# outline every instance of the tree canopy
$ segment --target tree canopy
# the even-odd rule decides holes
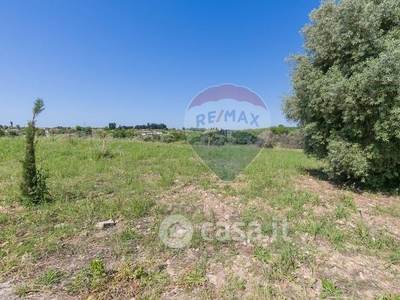
[[[289,56],[293,92],[284,99],[283,109],[288,120],[295,121],[306,130],[304,143],[305,152],[327,161],[326,171],[333,178],[366,181],[376,187],[387,185],[399,186],[400,172],[400,8],[399,0],[343,0],[339,2],[332,0],[322,2],[320,8],[312,11],[310,15],[311,22],[302,29],[302,35],[305,40],[305,53]]]

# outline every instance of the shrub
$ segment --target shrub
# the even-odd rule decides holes
[[[227,142],[227,138],[223,135],[216,132],[205,132],[201,137],[201,145],[206,146],[222,146]]]
[[[126,138],[126,133],[124,129],[115,129],[117,130],[113,130],[112,133],[113,137],[116,138]]]
[[[37,129],[36,132],[36,136],[40,136],[41,137],[45,136],[45,130],[41,129]]]
[[[201,141],[201,133],[195,132],[190,132],[186,134],[188,142],[190,142],[188,143],[192,145],[194,144],[199,145]]]
[[[251,133],[244,131],[234,131],[232,132],[232,136],[234,139],[234,144],[244,145],[248,144],[252,144],[256,143],[257,139],[257,136]]]
[[[35,135],[36,131],[35,124],[36,118],[44,109],[44,104],[43,100],[39,98],[35,102],[33,110],[33,115],[32,119],[28,124],[26,131],[26,142],[25,157],[22,163],[22,180],[20,184],[20,188],[22,196],[22,202],[25,204],[38,204],[50,200],[46,182],[48,175],[43,169],[37,169],[36,165],[35,146]]]
[[[184,141],[186,140],[186,135],[183,133],[185,132],[177,131],[173,131],[169,133],[161,135],[153,135],[153,139],[160,140],[163,142],[169,143],[173,142]]]
[[[17,132],[13,130],[9,130],[8,132],[8,136],[10,137],[14,137],[18,136],[18,132]]]
[[[303,143],[304,133],[299,130],[295,130],[297,131],[292,131],[288,134],[286,134],[276,135],[274,138],[275,146],[278,145],[282,148],[293,149],[302,149]]]
[[[364,181],[368,175],[369,163],[368,165],[367,153],[362,149],[361,145],[355,143],[351,143],[342,141],[331,141],[328,146],[328,154],[326,159],[329,165],[325,169],[325,170],[329,176],[343,180],[359,180]]]
[[[258,147],[265,148],[273,148],[275,144],[275,136],[273,132],[268,130],[269,131],[265,131],[259,134],[256,144]]]
[[[290,130],[290,129],[281,124],[277,126],[274,126],[270,127],[270,130],[276,135],[278,135],[289,134]]]
[[[163,135],[161,138],[161,141],[167,143],[171,143],[176,141],[176,136],[175,136],[171,134],[165,134],[167,135]]]

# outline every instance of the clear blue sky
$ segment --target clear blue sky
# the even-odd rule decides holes
[[[280,96],[290,91],[290,81],[288,75],[288,66],[284,59],[291,53],[301,52],[303,43],[299,33],[302,27],[309,22],[308,13],[319,6],[319,0],[254,1],[184,0],[153,1],[115,0],[101,1],[83,0],[0,0],[0,124],[8,126],[10,121],[25,126],[30,116],[34,100],[39,97],[43,98],[47,108],[38,119],[37,126],[85,126],[102,127],[113,121],[120,125],[131,125],[162,122],[171,127],[182,128],[186,108],[194,96],[209,86],[230,83],[247,87],[260,95],[270,109],[272,125],[287,124],[280,110]]]

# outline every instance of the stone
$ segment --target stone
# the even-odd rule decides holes
[[[110,219],[110,220],[99,222],[94,226],[97,228],[102,229],[114,226],[116,225],[116,222],[114,220]]]

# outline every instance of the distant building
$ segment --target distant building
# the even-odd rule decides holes
[[[143,130],[141,130],[139,131],[140,135],[145,136],[160,135],[164,134],[160,131]]]

